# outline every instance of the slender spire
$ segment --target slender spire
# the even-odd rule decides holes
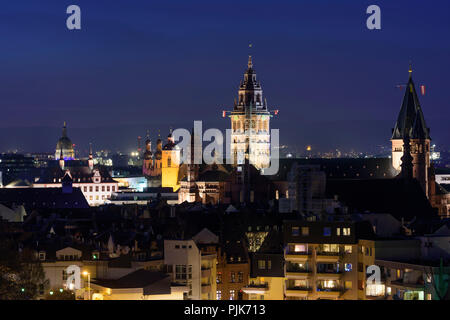
[[[413,70],[412,67],[412,63],[410,60],[409,65],[409,71],[408,69],[409,74],[409,78],[411,79]]]
[[[62,135],[63,137],[67,137],[67,134],[66,121],[64,121],[63,126]]]
[[[89,143],[89,159],[93,159],[92,147],[92,143]]]
[[[250,54],[249,56],[248,63],[248,67],[249,69],[253,68],[252,60],[252,56]]]

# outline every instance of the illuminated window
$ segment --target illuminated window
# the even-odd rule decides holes
[[[309,234],[309,227],[303,227],[301,228],[302,236],[308,236]]]
[[[217,290],[216,293],[216,300],[221,300],[222,296],[221,294],[221,290]]]
[[[342,228],[343,232],[343,235],[346,236],[350,236],[350,228]]]
[[[350,263],[346,263],[344,267],[344,270],[347,272],[352,271],[352,264]]]
[[[336,231],[336,235],[339,236],[340,236],[340,228],[337,228]]]
[[[349,254],[352,253],[352,246],[350,245],[345,245],[344,248],[344,252]]]
[[[352,289],[352,281],[345,281],[345,285],[344,283],[345,286],[345,289]]]
[[[385,285],[383,284],[368,284],[366,288],[366,295],[369,296],[384,296],[385,292]]]
[[[235,290],[230,290],[230,300],[235,300]]]
[[[389,295],[391,295],[391,287],[386,287],[386,293]]]
[[[294,252],[306,252],[307,250],[307,246],[304,244],[296,244],[294,247]]]

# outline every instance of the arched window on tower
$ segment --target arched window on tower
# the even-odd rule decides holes
[[[171,159],[172,158],[168,157],[167,164],[168,167],[171,167]]]

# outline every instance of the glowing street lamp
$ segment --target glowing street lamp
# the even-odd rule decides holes
[[[82,275],[83,273],[83,275],[88,277],[88,300],[90,300],[90,273],[86,271],[83,271]]]

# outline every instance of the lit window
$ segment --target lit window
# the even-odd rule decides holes
[[[352,246],[350,245],[345,245],[344,248],[344,252],[348,254],[351,254],[352,252]]]
[[[302,236],[308,236],[309,234],[309,227],[303,227],[301,228],[302,234]]]
[[[221,294],[221,290],[217,290],[216,293],[216,300],[221,300],[221,296],[222,298]]]
[[[265,260],[258,260],[258,269],[265,269]]]
[[[350,236],[350,232],[351,234],[350,229],[351,228],[342,228],[343,230],[343,235],[346,236]]]
[[[350,263],[346,263],[344,269],[346,272],[352,271],[352,264]]]
[[[336,231],[336,235],[339,236],[340,236],[340,228],[337,228]]]
[[[294,252],[306,252],[307,250],[307,248],[305,244],[296,244],[294,247]]]
[[[352,281],[345,281],[345,289],[352,289]]]
[[[385,285],[383,284],[367,284],[366,291],[366,295],[369,296],[384,296],[385,294]]]
[[[235,300],[235,290],[230,290],[230,300]]]

